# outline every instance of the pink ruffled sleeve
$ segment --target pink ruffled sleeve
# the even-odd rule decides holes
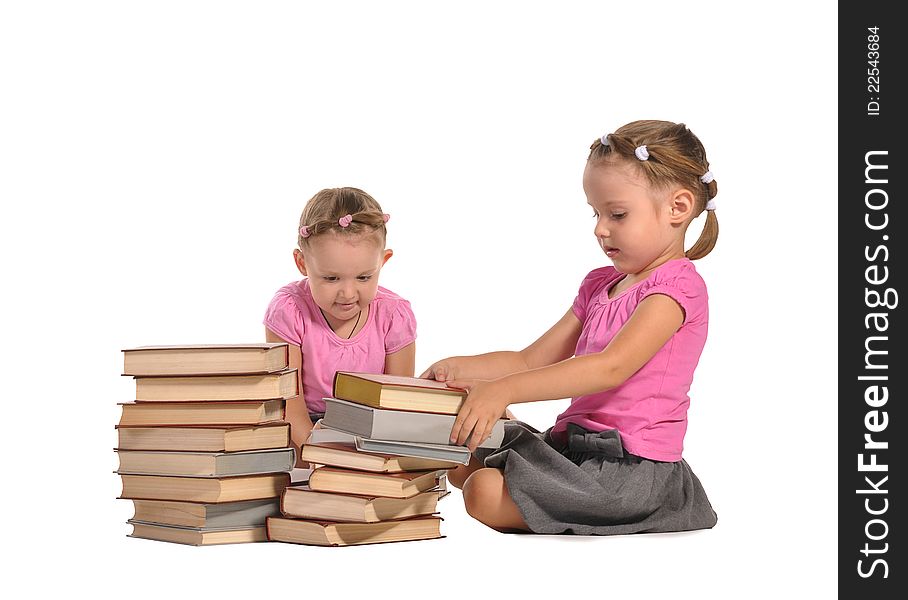
[[[588,311],[589,304],[592,298],[597,297],[602,290],[603,284],[610,278],[614,278],[615,270],[611,267],[598,268],[588,273],[582,282],[577,295],[573,303],[572,308],[573,312],[581,322],[585,321]]]
[[[708,296],[705,283],[692,265],[685,261],[679,261],[677,266],[657,273],[655,277],[642,286],[639,291],[639,301],[653,294],[661,294],[669,296],[679,304],[684,312],[684,323],[705,317],[708,305]]]
[[[395,305],[390,309],[390,324],[385,339],[385,349],[387,355],[398,351],[414,342],[416,338],[416,321],[415,316],[408,301],[401,299],[393,304]]]
[[[302,314],[298,306],[296,298],[285,291],[279,291],[273,298],[267,308],[263,322],[266,327],[285,340],[296,345],[301,345],[304,328]]]

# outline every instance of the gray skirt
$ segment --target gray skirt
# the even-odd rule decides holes
[[[543,433],[519,421],[505,423],[505,437],[499,449],[478,449],[473,455],[486,466],[502,470],[509,493],[530,529],[535,533],[552,534],[609,535],[651,532],[672,532],[711,528],[717,523],[717,517],[698,478],[683,459],[677,462],[655,461],[626,453],[617,430],[591,432],[575,424],[568,424],[566,445],[562,446],[550,438],[550,429]]]

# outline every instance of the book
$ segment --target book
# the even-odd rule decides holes
[[[455,464],[468,465],[472,454],[468,448],[464,446],[433,444],[406,442],[393,440],[379,440],[357,436],[354,441],[355,447],[358,451],[372,453],[382,453],[406,457],[420,458],[426,460],[437,460],[452,463],[448,468],[454,468]]]
[[[456,467],[455,463],[445,461],[386,454],[377,454],[358,451],[355,445],[334,442],[317,445],[305,444],[301,451],[301,460],[311,463],[373,472],[394,473],[412,471],[446,469]]]
[[[131,520],[127,522],[133,525],[133,531],[130,537],[200,546],[241,543],[263,542],[267,541],[266,526],[235,528],[194,528],[163,525]]]
[[[399,519],[435,513],[439,497],[437,492],[427,491],[405,499],[319,492],[313,490],[307,486],[293,486],[285,489],[281,499],[281,512],[286,516],[314,520],[353,522],[373,522]]]
[[[456,415],[467,393],[465,390],[448,387],[445,383],[432,380],[391,375],[347,372],[336,372],[333,384],[333,397],[378,408],[405,410],[417,412],[432,412]]]
[[[381,409],[333,398],[325,398],[326,411],[322,421],[325,426],[363,437],[384,440],[393,440],[444,445],[449,445],[449,439],[455,419],[454,415]],[[478,447],[489,448],[498,448],[503,440],[505,419],[500,419],[493,427],[490,437],[482,442]]]
[[[290,473],[291,485],[303,484],[308,482],[310,476],[313,470],[311,467],[303,468],[295,467]]]
[[[284,400],[272,400],[245,402],[233,402],[181,403],[164,402],[122,403],[120,426],[183,425],[256,425],[273,421],[280,421],[284,419]]]
[[[121,475],[123,489],[120,498],[129,499],[168,500],[206,503],[218,503],[279,497],[284,488],[289,485],[290,477],[287,473],[259,475],[219,478],[204,478],[146,475]]]
[[[446,472],[438,478],[438,484],[433,488],[430,491],[437,493],[439,500],[447,496],[451,493],[448,487],[447,482],[447,472]]]
[[[124,366],[123,375],[132,376],[159,375],[193,375],[242,373],[246,374],[278,372],[289,367],[289,345],[285,343],[255,343],[257,344],[189,345],[171,345],[145,346],[122,350],[124,358]]]
[[[324,546],[341,546],[432,539],[441,538],[440,527],[441,517],[420,517],[395,521],[384,521],[372,523],[346,523],[293,519],[281,517],[269,517],[266,523],[268,540],[275,541]]]
[[[323,419],[318,419],[314,424],[306,443],[314,445],[329,443],[335,443],[354,444],[357,436],[351,433],[331,428],[324,425]]]
[[[193,427],[161,426],[155,427],[117,426],[118,436],[118,450],[166,450],[183,451],[234,452],[274,448],[282,448],[290,446],[290,425],[281,421],[255,426],[197,426]]]
[[[133,521],[165,525],[211,529],[241,527],[263,527],[268,516],[280,516],[280,500],[270,499],[220,503],[222,504],[133,499],[134,509]]]
[[[285,399],[298,396],[297,369],[286,369],[275,373],[259,374],[202,375],[188,376],[141,376],[136,378],[136,401],[179,402],[261,400],[281,398]]]
[[[336,492],[340,494],[356,494],[364,496],[381,496],[387,498],[409,498],[421,492],[427,491],[438,485],[438,478],[445,471],[413,471],[406,473],[370,473],[366,471],[355,471],[330,467],[320,467],[313,470],[309,478],[309,487],[318,492]]]
[[[320,418],[316,423],[306,444],[319,445],[335,443],[352,444],[361,452],[386,454],[443,461],[467,465],[472,454],[466,446],[460,446],[444,444],[431,444],[390,440],[381,440],[359,436],[327,427]]]
[[[290,472],[295,464],[295,450],[290,448],[237,452],[200,452],[116,450],[119,460],[118,474],[134,474],[200,477],[222,477],[282,472]]]

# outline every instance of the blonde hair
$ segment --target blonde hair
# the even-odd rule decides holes
[[[620,157],[633,164],[652,186],[663,188],[673,184],[681,185],[695,194],[696,202],[694,218],[704,211],[708,201],[717,195],[718,188],[715,179],[705,184],[700,178],[710,169],[703,143],[682,123],[678,124],[666,121],[641,120],[628,123],[605,137],[607,144],[598,139],[590,146],[589,163],[598,163],[606,161],[613,157]],[[691,260],[696,260],[709,254],[716,244],[719,230],[717,218],[714,210],[708,210],[703,230],[697,241],[684,255]],[[648,160],[639,160],[634,151],[644,144],[649,155]]]
[[[298,231],[298,244],[302,250],[314,237],[331,231],[344,235],[376,234],[384,247],[386,239],[385,216],[380,205],[372,196],[360,189],[351,187],[324,189],[315,194],[306,204],[301,215],[299,223],[300,231],[306,226],[309,235],[305,237]],[[340,219],[348,215],[353,218],[346,227],[341,226]]]

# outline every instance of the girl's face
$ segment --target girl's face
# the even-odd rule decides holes
[[[325,314],[332,327],[355,318],[371,303],[377,292],[379,271],[393,254],[391,249],[383,249],[380,238],[375,235],[342,235],[327,233],[311,239],[305,251],[296,250],[294,254],[298,268],[303,275],[308,276],[310,288],[315,301]]]
[[[606,162],[587,164],[583,177],[583,188],[596,219],[594,233],[601,247],[618,271],[628,274],[636,274],[653,269],[671,259],[683,257],[684,233],[693,198],[687,190],[654,190],[642,174],[625,161],[612,159]]]

